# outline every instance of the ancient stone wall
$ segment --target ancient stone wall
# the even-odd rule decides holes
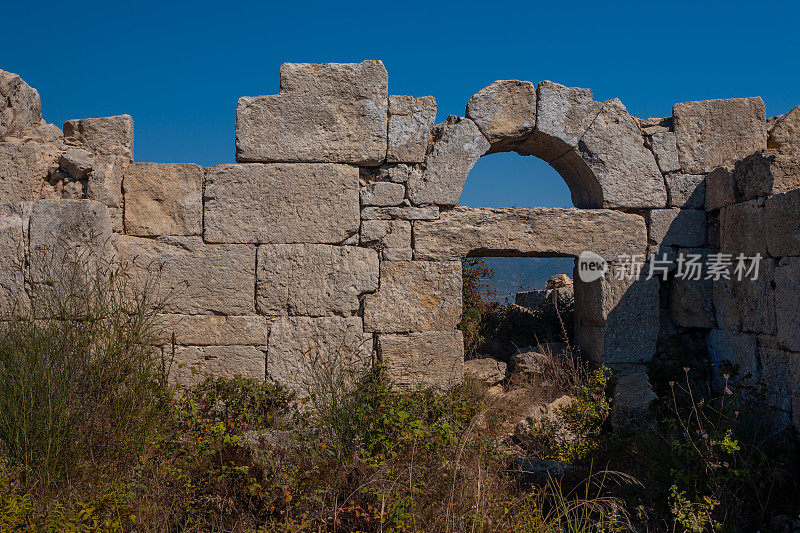
[[[461,314],[461,259],[467,256],[575,257],[589,250],[608,260],[611,271],[625,267],[622,259],[694,252],[762,253],[767,276],[749,284],[650,279],[644,274],[619,280],[612,276],[586,284],[575,276],[576,342],[587,357],[614,366],[620,379],[618,394],[649,399],[645,366],[656,358],[676,360],[688,343],[696,349],[692,356],[732,361],[768,385],[774,407],[790,417],[798,383],[800,276],[800,173],[794,148],[800,146],[797,110],[780,120],[768,119],[759,97],[675,104],[672,117],[641,120],[630,115],[620,100],[595,101],[590,90],[549,82],[497,81],[468,99],[465,115],[435,125],[435,98],[388,95],[388,73],[379,60],[357,64],[286,64],[281,67],[279,94],[241,98],[236,111],[236,163],[214,166],[133,162],[133,121],[128,115],[67,121],[61,130],[42,121],[39,94],[16,75],[0,71],[0,306],[5,312],[25,298],[25,287],[37,273],[36,252],[71,242],[102,254],[113,253],[141,272],[154,272],[171,296],[164,310],[165,348],[174,340],[178,379],[197,379],[187,369],[270,379],[301,389],[311,366],[325,360],[361,368],[377,356],[400,385],[452,386],[463,378],[463,341],[457,328]],[[471,168],[483,154],[511,151],[544,159],[565,178],[576,209],[456,207]]]

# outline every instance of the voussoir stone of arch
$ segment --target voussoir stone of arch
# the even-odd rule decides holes
[[[474,253],[492,253],[502,255],[552,255],[576,257],[583,251],[591,251],[611,260],[622,254],[644,254],[647,243],[647,229],[643,216],[608,210],[590,210],[550,208],[475,208],[457,207],[451,210],[441,212],[439,220],[414,222],[415,259],[428,260],[445,260],[460,259]]]
[[[765,105],[760,97],[745,98],[723,99],[677,103],[673,106],[674,124],[680,162],[684,172],[692,174],[708,173],[718,167],[728,167],[736,161],[767,147],[767,127]]]
[[[358,232],[360,222],[359,171],[355,166],[321,163],[291,163],[257,164],[216,165],[207,169],[204,191],[204,236],[206,241],[214,243],[254,243],[259,244],[308,243],[338,244]]]
[[[768,147],[772,149],[776,149],[782,152],[795,154],[800,153],[800,105],[790,111],[776,122],[769,132],[768,137]]]
[[[38,92],[24,81],[16,74],[2,70],[0,70],[0,139],[12,134],[25,131],[41,121],[41,102]]]
[[[280,94],[240,98],[237,107],[236,134],[236,157],[239,162],[323,162],[377,165],[386,159],[388,122],[388,73],[381,61],[370,60],[359,63],[333,63],[321,64],[285,63],[280,68]]]
[[[433,145],[425,159],[425,168],[422,174],[412,173],[409,178],[408,185],[409,198],[415,205],[430,204],[453,206],[458,204],[467,176],[477,160],[489,150],[490,144],[472,120],[451,115],[445,122],[435,127]]]
[[[471,97],[466,107],[466,116],[473,121],[491,144],[491,152],[495,152],[511,150],[533,132],[536,124],[536,87],[532,82],[515,80],[500,80],[494,82]]]

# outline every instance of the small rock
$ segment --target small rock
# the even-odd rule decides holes
[[[465,362],[465,373],[485,383],[490,386],[496,385],[500,383],[506,378],[507,372],[507,364],[501,361],[491,358],[484,358],[472,359]]]

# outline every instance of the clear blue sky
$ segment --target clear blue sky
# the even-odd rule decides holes
[[[16,72],[41,92],[45,119],[60,126],[65,119],[129,113],[135,120],[135,153],[137,161],[194,162],[206,165],[233,161],[235,107],[238,96],[276,93],[281,62],[348,62],[374,58],[383,60],[389,71],[391,94],[435,95],[441,121],[449,114],[463,115],[468,97],[496,79],[550,80],[593,89],[597,99],[621,98],[632,114],[643,117],[669,115],[674,101],[762,95],[769,115],[780,114],[800,103],[800,47],[798,32],[800,8],[796,2],[707,2],[695,0],[691,2],[453,2],[257,2],[5,2],[3,9],[3,41],[0,68]],[[479,162],[469,179],[462,203],[469,205],[570,205],[566,188],[548,166],[513,155],[498,155]]]

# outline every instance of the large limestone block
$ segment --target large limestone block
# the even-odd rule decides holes
[[[774,274],[775,294],[775,309],[778,341],[783,348],[796,352],[800,352],[800,313],[798,313],[798,302],[800,302],[800,258],[782,258]]]
[[[388,333],[437,330],[446,331],[454,329],[461,319],[462,307],[462,267],[460,261],[443,261],[439,262],[417,261],[388,261],[381,265],[379,291],[365,296],[364,315],[364,323],[365,331]]]
[[[415,258],[420,259],[460,259],[474,252],[490,252],[502,254],[577,256],[584,251],[591,251],[607,258],[615,258],[621,254],[645,253],[646,245],[646,225],[642,216],[615,211],[548,208],[504,208],[498,209],[457,207],[451,210],[441,212],[439,220],[415,222],[414,230]]]
[[[78,262],[90,274],[101,272],[113,261],[112,223],[107,206],[95,201],[85,200],[41,200],[33,207],[30,223],[30,265],[32,279],[36,281],[48,281],[59,275],[61,265],[65,263]]]
[[[405,196],[405,187],[402,183],[382,182],[369,183],[366,187],[362,188],[360,193],[361,203],[364,206],[377,206],[381,207],[392,206],[397,206],[403,203]]]
[[[360,238],[360,244],[374,247],[379,250],[392,249],[411,249],[411,222],[403,220],[364,220],[361,225]]]
[[[207,374],[230,378],[237,376],[263,381],[265,377],[265,355],[263,347],[227,345],[228,346],[179,346],[175,348],[174,356],[169,368],[169,380],[189,386],[201,383]],[[171,350],[168,346],[165,350],[165,357],[172,357]]]
[[[776,348],[772,346],[761,346],[760,354],[761,374],[760,378],[766,403],[771,407],[787,412],[791,411],[793,402],[800,392],[800,384],[798,370],[800,366],[800,355]]]
[[[471,97],[467,105],[466,116],[474,122],[490,143],[494,152],[511,150],[522,142],[525,138],[533,133],[536,123],[536,87],[530,81],[508,80],[500,80],[494,82]]]
[[[734,257],[734,264],[730,270],[730,279],[721,279],[713,282],[713,296],[717,317],[717,321],[722,328],[730,330],[739,330],[767,334],[774,334],[776,326],[775,293],[773,286],[775,263],[772,258],[760,259],[757,279],[752,279],[752,274],[741,278],[734,272],[736,261]]]
[[[267,317],[254,315],[242,316],[167,314],[159,314],[156,319],[156,328],[159,342],[163,345],[171,345],[173,341],[177,345],[215,346],[236,345],[251,345],[266,346],[269,328]]]
[[[716,325],[713,301],[713,283],[707,280],[674,279],[671,306],[672,319],[678,326],[693,328],[712,328]]]
[[[727,374],[732,381],[746,385],[753,385],[759,378],[758,363],[757,358],[758,350],[757,337],[753,334],[724,330],[713,330],[708,333],[707,342],[709,356],[715,367],[715,378],[718,384],[724,384],[724,379],[721,374]]]
[[[0,204],[0,319],[8,318],[25,300],[24,284],[25,264],[25,252],[26,234],[30,213],[26,214],[21,204]]]
[[[800,154],[800,106],[796,106],[776,122],[769,132],[768,137],[768,147],[787,154]]]
[[[733,173],[737,183],[737,189],[742,199],[747,200],[781,193],[800,188],[800,153],[792,155],[785,155],[773,150],[762,150],[736,163]]]
[[[732,204],[736,203],[738,199],[738,187],[732,171],[728,168],[720,167],[709,173],[706,177],[706,192],[705,209],[708,211],[715,211]]]
[[[88,175],[86,189],[87,198],[98,201],[112,208],[122,208],[122,184],[125,169],[129,163],[129,159],[123,156],[107,155],[100,155],[93,158],[92,168]]]
[[[32,201],[40,198],[43,185],[50,172],[58,169],[58,161],[60,153],[54,145],[31,142],[20,143],[12,142],[0,142],[0,201],[16,202],[21,201]]]
[[[359,63],[333,63],[321,64],[285,63],[280,68],[280,94],[240,98],[237,107],[236,134],[236,157],[239,162],[325,162],[376,165],[385,160],[387,149],[388,95],[388,74],[382,62],[372,60]]]
[[[668,205],[671,207],[701,209],[705,208],[706,198],[706,187],[705,176],[701,175],[681,174],[670,174],[665,177],[669,199]]]
[[[435,98],[431,96],[416,98],[409,96],[389,96],[389,103],[388,146],[387,161],[391,163],[419,163],[424,161],[432,128],[435,122],[437,106]]]
[[[748,256],[754,256],[758,253],[765,257],[767,252],[767,233],[765,225],[765,209],[755,200],[736,204],[722,208],[720,212],[720,252],[736,255],[742,253]]]
[[[247,245],[220,245],[204,244],[199,237],[162,237],[155,239],[121,236],[119,240],[119,248],[126,264],[132,265],[135,286],[139,287],[148,282],[154,289],[156,297],[166,300],[161,311],[165,313],[242,315],[255,315],[255,247]]]
[[[464,371],[463,336],[460,331],[429,331],[398,335],[378,335],[378,355],[383,366],[394,385],[401,389],[412,389],[420,386],[443,390],[451,388],[463,382]]]
[[[642,134],[636,122],[619,100],[615,99],[604,103],[600,112],[581,138],[577,146],[577,151],[601,186],[603,205],[598,207],[615,208],[635,208],[662,207],[666,205],[667,195],[663,177],[652,152],[645,147]]]
[[[200,235],[202,231],[203,208],[202,204],[203,184],[203,169],[196,164],[133,163],[125,169],[124,177],[125,199],[125,230],[127,234],[139,236],[155,236],[168,235],[183,236]]]
[[[736,161],[765,148],[767,143],[766,111],[762,99],[757,97],[686,102],[675,104],[673,108],[674,124],[680,161],[684,172],[692,174],[708,173],[716,168],[732,165]]]
[[[41,119],[41,104],[39,94],[16,74],[0,70],[0,140],[9,135],[24,131],[39,123]]]
[[[658,399],[651,384],[644,365],[621,365],[614,368],[614,377],[616,382],[613,395],[611,419],[614,431],[625,431],[636,432],[642,429],[643,424],[651,423],[651,413],[649,409],[650,404]]]
[[[706,237],[706,216],[705,211],[696,209],[654,209],[649,213],[650,229],[650,241],[655,244],[664,247],[670,246],[699,247],[705,243]]]
[[[660,324],[659,313],[659,281],[655,277],[649,280],[637,279],[624,292],[618,302],[608,313],[603,334],[604,350],[603,361],[609,364],[621,364],[644,363],[651,361],[655,353]]]
[[[790,256],[800,256],[800,189],[771,197],[766,200],[765,209],[765,223],[767,230],[767,248],[770,254],[775,257]]]
[[[362,296],[368,292],[373,292],[378,289],[379,266],[378,255],[374,250],[351,246],[338,246],[307,244],[260,245],[258,252],[257,268],[256,302],[260,313],[270,315],[292,315],[315,316],[337,315],[348,316],[355,314],[359,309]]]
[[[131,161],[133,160],[133,145],[134,141],[133,120],[130,115],[120,115],[107,117],[66,120],[63,126],[64,136],[67,143],[83,146],[101,155],[115,155],[122,156]]]
[[[393,220],[397,219],[410,221],[415,220],[434,220],[439,218],[439,210],[438,206],[426,206],[424,207],[366,207],[361,212],[361,216],[362,220]]]
[[[371,334],[364,334],[360,317],[326,317],[320,318],[298,317],[284,317],[273,323],[270,330],[267,352],[267,379],[292,389],[302,396],[307,396],[334,382],[352,383],[372,364],[373,340]]]
[[[681,167],[679,162],[676,138],[675,133],[667,131],[653,134],[650,138],[652,149],[659,167],[663,173],[674,172],[679,171]]]
[[[207,170],[205,185],[204,237],[207,242],[220,243],[310,243],[339,244],[358,231],[360,220],[358,169],[352,166],[328,164],[240,164],[214,166]]]
[[[468,174],[479,158],[489,150],[490,144],[472,120],[451,116],[445,122],[434,129],[433,146],[426,157],[423,174],[413,174],[409,177],[408,186],[409,199],[416,205],[433,204],[452,206],[457,204]]]

